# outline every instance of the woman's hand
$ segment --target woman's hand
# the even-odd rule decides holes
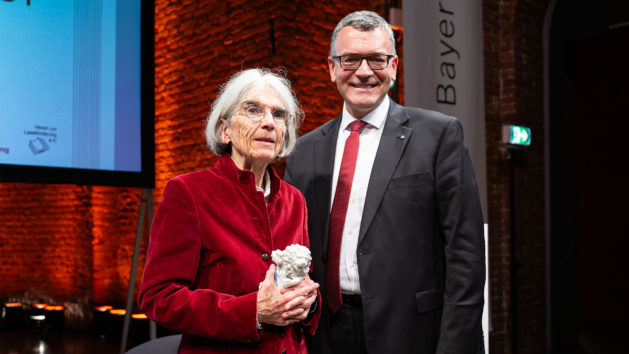
[[[289,295],[294,298],[287,304],[283,317],[287,319],[295,319],[297,322],[305,320],[310,313],[310,309],[317,298],[317,290],[319,285],[310,279],[307,273],[302,282],[292,287],[284,289],[280,289],[280,292],[285,295]]]
[[[318,285],[307,277],[300,283],[291,288],[283,289],[277,288],[274,278],[275,269],[276,265],[271,265],[267,272],[264,280],[260,285],[257,297],[257,313],[259,323],[265,323],[283,326],[292,324],[303,320],[308,316],[310,307],[316,299]]]

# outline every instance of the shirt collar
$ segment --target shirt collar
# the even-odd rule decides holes
[[[388,94],[379,105],[374,109],[370,112],[365,115],[361,120],[367,123],[369,128],[379,129],[383,128],[389,109],[390,104],[390,100]],[[357,119],[350,114],[347,109],[347,106],[344,102],[343,108],[342,119],[340,129],[342,131],[346,129],[350,123]]]
[[[264,186],[264,188],[256,186],[256,190],[264,193],[265,198],[268,202],[268,197],[270,196],[271,192],[271,186],[270,177],[267,169],[264,174],[263,180]]]

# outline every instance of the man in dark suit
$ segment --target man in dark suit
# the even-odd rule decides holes
[[[324,296],[323,313],[316,334],[309,342],[311,353],[476,353],[483,351],[481,323],[485,274],[483,223],[476,183],[460,124],[456,119],[434,111],[403,107],[390,100],[387,94],[396,76],[398,62],[391,27],[374,12],[360,11],[348,15],[337,26],[333,34],[328,62],[331,77],[345,101],[342,115],[299,139],[294,153],[287,161],[285,179],[303,192],[308,206],[308,223],[314,271],[311,278],[320,284]]]

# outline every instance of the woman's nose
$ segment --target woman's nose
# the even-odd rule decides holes
[[[262,119],[261,122],[262,127],[269,127],[272,129],[274,128],[275,124],[272,111],[269,109],[265,109],[265,111]]]

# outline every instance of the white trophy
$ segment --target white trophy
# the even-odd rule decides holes
[[[272,253],[272,260],[277,266],[275,272],[275,280],[278,287],[283,288],[287,288],[295,285],[302,281],[309,270],[311,261],[311,254],[308,248],[304,246],[296,244],[286,246],[285,250],[274,250]]]

